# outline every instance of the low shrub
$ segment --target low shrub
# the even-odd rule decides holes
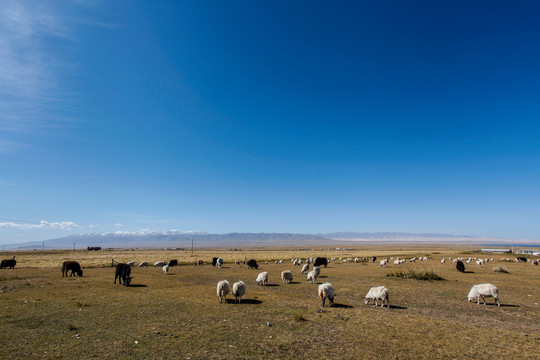
[[[393,277],[407,279],[411,279],[429,281],[436,281],[445,280],[444,278],[440,277],[437,271],[433,269],[415,270],[417,269],[410,269],[406,272],[398,271],[387,273],[387,277]]]
[[[493,268],[494,273],[495,272],[502,273],[509,273],[509,272],[506,267],[501,266],[497,266]]]

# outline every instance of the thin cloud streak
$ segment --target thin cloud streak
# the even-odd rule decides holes
[[[12,153],[25,148],[26,136],[30,134],[39,134],[46,129],[65,127],[71,121],[60,114],[72,100],[72,94],[62,86],[62,74],[74,65],[61,56],[61,52],[54,52],[55,43],[64,41],[73,42],[77,41],[74,27],[78,25],[104,27],[109,25],[67,16],[59,16],[60,10],[55,3],[16,1],[0,1],[0,62],[0,153]]]
[[[73,222],[66,221],[58,222],[49,222],[42,220],[38,223],[26,223],[4,222],[0,222],[0,228],[17,229],[23,230],[44,229],[67,230],[77,229],[82,227]]]

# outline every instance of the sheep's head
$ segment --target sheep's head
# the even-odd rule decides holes
[[[367,304],[369,303],[369,301],[365,296],[364,298],[364,303]]]

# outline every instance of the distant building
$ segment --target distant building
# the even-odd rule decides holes
[[[481,249],[481,252],[498,253],[511,253],[513,252],[509,249]]]
[[[539,255],[540,253],[538,250],[533,249],[531,250],[519,250],[515,252],[521,254],[526,254]]]

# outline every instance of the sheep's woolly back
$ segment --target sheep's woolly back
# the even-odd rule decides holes
[[[293,280],[293,276],[291,271],[287,270],[286,270],[281,273],[281,277],[283,282],[287,281],[291,282]]]
[[[324,283],[318,286],[318,294],[321,299],[326,298],[326,299],[330,299],[334,297],[334,291],[333,286],[329,283]]]
[[[268,273],[266,272],[262,272],[258,274],[256,281],[256,283],[260,284],[264,284],[263,285],[267,282],[268,282]]]
[[[217,283],[217,295],[220,296],[224,296],[229,293],[229,282],[226,280],[222,280]]]
[[[480,296],[487,297],[493,297],[498,298],[498,291],[497,287],[491,284],[477,284],[479,285],[474,285],[471,289],[468,296],[469,300],[476,299]]]
[[[377,287],[373,287],[370,289],[365,297],[368,299],[372,299],[383,300],[383,299],[388,298],[389,293],[388,289],[383,286],[379,286]]]
[[[240,281],[239,281],[235,283],[234,282],[233,287],[232,294],[236,297],[240,297],[244,295],[245,293],[245,286],[244,282]]]

